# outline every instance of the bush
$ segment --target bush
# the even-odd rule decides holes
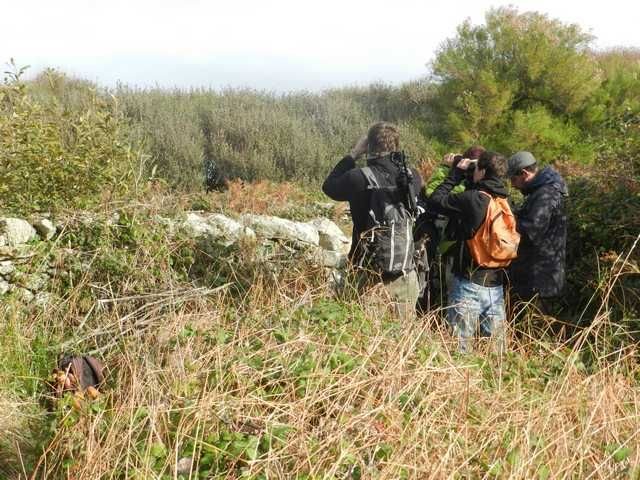
[[[75,110],[71,110],[51,96],[48,102],[30,95],[28,85],[19,79],[24,69],[6,77],[0,91],[0,177],[4,180],[0,186],[0,208],[16,214],[70,207],[84,207],[96,203],[105,191],[112,193],[121,191],[132,165],[133,155],[131,149],[122,143],[121,125],[114,113],[114,106],[94,92],[86,90],[88,102]]]
[[[425,158],[433,158],[433,149],[421,134],[418,123],[401,114],[403,104],[394,98],[410,98],[418,89],[377,86],[370,89],[331,90],[321,94],[299,93],[280,95],[249,90],[229,90],[219,93],[212,90],[177,91],[119,89],[116,93],[131,124],[135,141],[144,146],[152,158],[156,174],[178,189],[192,191],[202,189],[205,162],[212,162],[228,178],[259,180],[317,182],[325,177],[332,166],[346,152],[374,121],[384,119],[396,121],[401,129],[403,145],[415,163]],[[370,90],[379,92],[379,97],[369,97]]]
[[[476,26],[467,21],[460,26],[455,37],[444,42],[433,63],[433,71],[438,90],[434,102],[440,117],[433,132],[450,142],[468,145],[476,142],[511,150],[533,149],[540,158],[556,160],[558,155],[582,160],[594,158],[586,136],[577,136],[581,132],[573,126],[573,120],[586,106],[589,99],[600,86],[601,72],[598,64],[588,50],[592,38],[575,25],[567,25],[535,12],[521,13],[510,7],[491,10],[486,16],[486,24]]]
[[[485,136],[487,145],[494,145],[496,149],[502,152],[514,152],[525,149],[535,150],[536,157],[546,161],[557,161],[569,158],[580,160],[580,163],[591,163],[594,157],[593,146],[583,141],[583,133],[574,123],[555,116],[545,107],[539,106],[523,111],[514,111],[509,114],[508,127],[499,129]]]
[[[628,330],[640,332],[640,294],[640,246],[636,244],[640,231],[640,175],[637,159],[640,155],[640,123],[629,132],[627,147],[603,152],[595,166],[586,169],[582,167],[569,178],[570,199],[569,204],[569,228],[567,254],[569,287],[575,308],[581,310],[595,291],[608,287],[613,278],[607,278],[608,272],[618,272],[609,298],[613,301],[609,311],[616,319],[635,318],[635,323]],[[626,264],[622,268],[623,259],[627,259]]]

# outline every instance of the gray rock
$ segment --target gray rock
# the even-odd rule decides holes
[[[184,457],[179,459],[176,465],[176,475],[188,476],[191,472],[192,467],[193,463],[193,459],[190,457]]]
[[[23,288],[33,292],[37,292],[43,290],[47,285],[49,281],[49,277],[45,274],[39,273],[33,273],[29,274],[21,272],[16,272],[12,278],[13,283]]]
[[[55,299],[54,295],[48,292],[38,292],[35,296],[33,300],[34,305],[42,308],[50,305],[54,303],[54,299]]]
[[[347,253],[350,248],[351,241],[334,222],[325,218],[318,218],[308,222],[318,230],[319,236],[319,243],[320,247],[331,251]]]
[[[26,289],[18,287],[13,287],[15,288],[11,288],[11,290],[16,298],[20,301],[24,303],[30,303],[34,300],[35,296],[32,292]]]
[[[27,243],[35,238],[37,234],[34,228],[25,220],[17,218],[0,218],[0,235],[4,236],[6,240],[6,245],[13,246]]]
[[[33,256],[32,248],[28,245],[21,244],[14,246],[4,246],[0,247],[0,261],[10,260],[25,259]]]
[[[236,221],[221,214],[212,214],[206,217],[207,223],[220,232],[221,236],[228,239],[233,243],[241,239],[256,239],[256,234],[252,229]]]
[[[54,236],[56,232],[56,228],[52,222],[48,219],[44,218],[40,218],[33,222],[33,226],[37,232],[43,240],[50,240]]]
[[[0,247],[3,247],[7,245],[7,240],[5,235],[4,234],[0,234]]]
[[[15,267],[12,261],[7,260],[5,261],[0,261],[0,276],[6,276],[11,274],[15,271]]]
[[[2,279],[0,279],[0,295],[3,295],[8,292],[10,288],[10,284],[4,280]]]
[[[176,222],[173,220],[169,218],[158,215],[156,215],[152,218],[159,224],[164,226],[167,230],[169,235],[174,235],[176,230]]]
[[[231,245],[241,239],[255,239],[255,232],[246,226],[220,214],[213,214],[206,217],[193,213],[188,213],[186,219],[183,223],[183,227],[197,238],[209,238],[227,246]]]
[[[319,244],[319,234],[317,228],[307,223],[296,222],[289,220],[276,217],[256,215],[252,214],[246,214],[241,217],[240,221],[245,225],[255,230],[257,235],[270,239],[283,239],[318,246]]]
[[[215,236],[215,231],[213,227],[207,223],[203,217],[197,214],[193,213],[188,213],[186,218],[182,225],[189,232],[196,237],[207,236]]]
[[[119,224],[121,217],[120,213],[118,212],[114,212],[109,218],[106,222],[107,225],[115,225]]]
[[[317,207],[324,210],[330,210],[334,208],[335,204],[336,203],[328,202],[321,202],[317,201],[313,204]]]
[[[347,261],[347,254],[341,252],[326,250],[319,248],[311,252],[312,259],[322,266],[330,268],[341,268],[345,266]]]

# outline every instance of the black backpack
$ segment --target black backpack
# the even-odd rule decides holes
[[[390,184],[384,175],[376,175],[373,168],[367,167],[360,168],[367,181],[370,196],[368,218],[368,228],[362,235],[362,240],[366,253],[363,257],[373,269],[382,274],[403,274],[409,272],[415,268],[413,231],[415,222],[415,213],[411,210],[415,205],[415,197],[411,190],[411,173],[406,167],[403,156],[404,171],[400,171],[399,176],[405,175],[404,182],[394,178],[394,183]]]

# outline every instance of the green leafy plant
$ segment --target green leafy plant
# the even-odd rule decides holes
[[[53,100],[46,102],[31,95],[29,85],[22,81],[23,68],[13,73],[9,72],[0,88],[0,175],[3,180],[0,186],[0,205],[3,210],[15,213],[30,213],[37,210],[50,211],[74,207],[84,207],[99,203],[105,195],[114,195],[125,190],[135,157],[134,152],[122,140],[121,125],[113,106],[107,98],[92,91],[86,103],[74,110],[70,110]]]

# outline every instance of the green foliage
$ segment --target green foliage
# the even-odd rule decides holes
[[[621,462],[627,459],[631,453],[631,449],[629,447],[615,444],[610,444],[605,447],[606,453],[612,456],[613,460],[616,462]]]
[[[409,119],[406,106],[417,105],[416,98],[423,98],[418,85],[398,88],[380,85],[364,89],[333,90],[321,94],[295,93],[280,95],[249,90],[228,90],[220,93],[212,90],[175,91],[119,89],[116,93],[132,126],[132,138],[150,153],[155,174],[167,180],[169,184],[180,189],[193,191],[202,188],[205,159],[213,162],[227,178],[314,181],[324,178],[331,167],[347,151],[375,120],[390,119],[400,124],[403,145],[414,162],[432,155],[432,148],[420,133],[418,122]]]
[[[597,54],[595,58],[603,74],[603,81],[600,88],[589,98],[583,116],[583,122],[593,127],[601,126],[616,129],[623,127],[622,122],[628,121],[640,112],[640,50],[634,49],[620,50],[614,49]]]
[[[514,111],[511,117],[510,131],[506,136],[502,130],[487,136],[489,145],[494,145],[497,150],[508,152],[514,152],[528,148],[535,151],[543,159],[561,159],[569,156],[581,160],[590,160],[593,154],[588,144],[583,143],[580,130],[573,124],[553,115],[544,106],[538,106],[525,111]]]
[[[498,8],[490,11],[486,16],[486,25],[474,26],[468,20],[458,28],[457,36],[444,42],[433,63],[433,73],[438,86],[438,95],[435,101],[442,123],[439,133],[451,142],[460,144],[485,143],[493,148],[534,150],[540,158],[553,159],[564,156],[583,159],[592,157],[592,153],[584,146],[578,149],[578,132],[571,122],[571,115],[581,111],[590,97],[600,85],[601,74],[597,64],[587,51],[591,38],[575,25],[566,25],[538,13],[520,13],[512,8]]]
[[[55,250],[55,261],[64,273],[54,278],[55,284],[61,295],[66,295],[88,282],[117,285],[119,294],[127,294],[140,293],[170,285],[175,280],[185,278],[183,270],[173,266],[174,257],[172,257],[173,246],[169,239],[167,227],[158,222],[150,220],[142,213],[133,209],[123,209],[110,218],[95,216],[77,219],[68,223],[66,232],[58,239],[62,243],[73,246],[72,250],[65,251]],[[90,297],[94,290],[81,288],[74,293],[84,298],[83,303],[92,303],[94,299]]]
[[[62,342],[61,329],[54,327],[55,319],[39,317],[35,323],[30,317],[34,314],[27,312],[22,304],[5,297],[0,304],[0,316],[3,320],[0,326],[0,402],[0,428],[4,432],[0,437],[0,478],[17,478],[24,468],[31,469],[42,450],[42,445],[49,441],[55,424],[51,425],[49,418],[42,405],[42,379],[47,378],[56,359],[57,353],[52,347]],[[21,439],[20,443],[16,442],[17,438]]]
[[[98,202],[105,190],[112,192],[120,187],[131,166],[132,151],[121,142],[121,126],[114,112],[114,106],[93,91],[84,86],[85,101],[74,109],[60,103],[55,96],[50,96],[48,102],[30,95],[28,85],[21,81],[20,77],[23,71],[9,73],[0,89],[0,176],[3,180],[0,186],[0,204],[4,210],[16,213],[30,213],[36,210],[51,210],[68,207],[84,207]]]
[[[640,312],[640,257],[638,245],[632,250],[640,232],[640,216],[632,213],[640,211],[640,175],[615,167],[615,159],[603,158],[603,163],[607,166],[586,176],[569,178],[570,195],[568,212],[569,224],[567,255],[569,290],[578,294],[570,296],[570,303],[575,310],[582,310],[594,291],[606,289],[615,275],[616,281],[612,291],[611,314],[618,320],[628,317],[637,319]],[[634,325],[630,325],[628,331],[637,330],[640,325],[636,319]],[[620,263],[628,255],[627,264],[623,269]],[[591,303],[591,309],[597,309],[600,305]]]
[[[591,138],[599,145],[597,163],[591,168],[572,172],[569,183],[570,191],[569,214],[570,227],[568,245],[569,282],[572,290],[582,292],[575,299],[582,308],[594,289],[600,289],[610,281],[607,271],[611,269],[616,258],[623,258],[630,254],[627,265],[621,272],[612,292],[613,308],[612,313],[620,320],[625,318],[637,319],[640,312],[639,281],[640,250],[630,251],[640,231],[640,216],[634,213],[640,211],[640,54],[634,50],[614,51],[600,53],[597,58],[604,75],[602,86],[590,99],[581,119],[583,128],[588,128]],[[638,323],[636,319],[629,327],[629,331],[638,330]]]

